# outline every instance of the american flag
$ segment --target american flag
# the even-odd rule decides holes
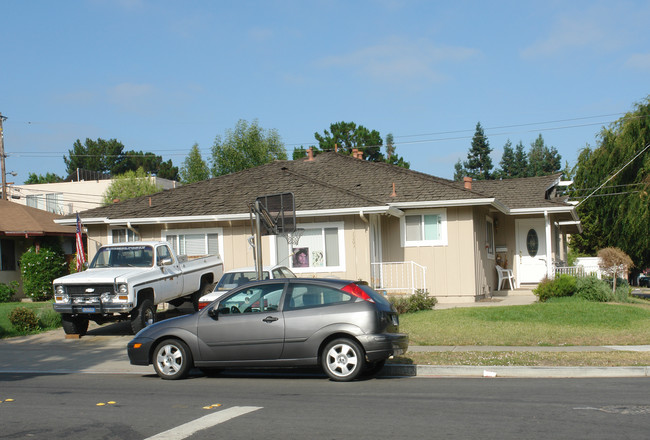
[[[83,233],[81,221],[79,216],[77,213],[76,230],[76,254],[77,258],[76,263],[76,269],[78,272],[82,270],[84,265],[86,261],[84,250],[83,241]]]

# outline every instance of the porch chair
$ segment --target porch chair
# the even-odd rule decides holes
[[[498,286],[497,290],[501,290],[502,285],[504,281],[508,282],[512,291],[515,287],[515,280],[511,269],[505,269],[498,265],[495,266],[498,274]]]

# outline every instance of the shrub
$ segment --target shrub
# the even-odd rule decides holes
[[[600,280],[594,276],[591,277],[579,278],[576,284],[576,292],[575,296],[591,301],[600,302],[606,302],[613,299],[612,291],[607,282]]]
[[[41,247],[38,254],[33,246],[21,256],[21,274],[23,282],[23,289],[26,296],[38,301],[51,299],[53,294],[52,285],[53,280],[58,277],[64,275],[67,266],[63,254],[60,249],[45,247]]]
[[[61,327],[61,315],[50,308],[44,308],[39,311],[38,316],[38,322],[40,327],[44,329],[48,329]]]
[[[34,311],[28,308],[24,307],[17,307],[12,310],[10,314],[9,319],[11,323],[16,330],[20,332],[27,332],[35,330],[38,328],[38,320]]]
[[[393,296],[389,298],[389,300],[399,314],[409,313],[424,310],[431,310],[437,302],[436,298],[429,296],[428,292],[420,290],[417,290],[414,294],[402,296]]]
[[[15,295],[19,285],[18,281],[13,281],[8,284],[4,284],[0,283],[0,303],[6,302],[10,302],[13,296]]]
[[[621,302],[630,302],[630,297],[632,290],[632,288],[626,282],[626,285],[621,285],[617,286],[616,290],[614,293],[614,301]]]
[[[541,281],[537,288],[533,290],[533,293],[538,296],[539,300],[543,302],[551,298],[573,296],[576,292],[576,278],[569,275],[563,274],[552,280],[546,277]]]

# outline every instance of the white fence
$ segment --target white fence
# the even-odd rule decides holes
[[[371,284],[373,289],[387,293],[402,294],[412,294],[419,290],[426,290],[426,267],[420,265],[410,260],[405,262],[397,262],[371,263],[372,275]]]

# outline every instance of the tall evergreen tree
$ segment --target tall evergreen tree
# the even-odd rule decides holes
[[[496,170],[495,177],[503,179],[508,179],[514,177],[515,160],[515,153],[511,142],[508,138],[503,150],[502,158],[500,162],[500,169]]]
[[[383,143],[380,133],[376,130],[370,130],[361,125],[357,126],[355,122],[339,122],[331,124],[329,131],[325,129],[323,134],[315,133],[314,135],[319,144],[320,150],[334,150],[336,145],[342,151],[351,154],[353,149],[358,149],[362,151],[365,160],[376,162],[384,162],[384,157],[380,150]]]
[[[547,147],[541,134],[539,134],[536,140],[531,143],[531,147],[528,156],[528,176],[542,176],[552,174],[560,171],[561,167],[561,157],[555,147]]]
[[[468,160],[464,164],[468,176],[478,180],[488,180],[493,178],[492,173],[493,166],[490,154],[492,150],[489,146],[489,142],[479,121],[476,128],[472,141],[470,149],[467,156]]]

